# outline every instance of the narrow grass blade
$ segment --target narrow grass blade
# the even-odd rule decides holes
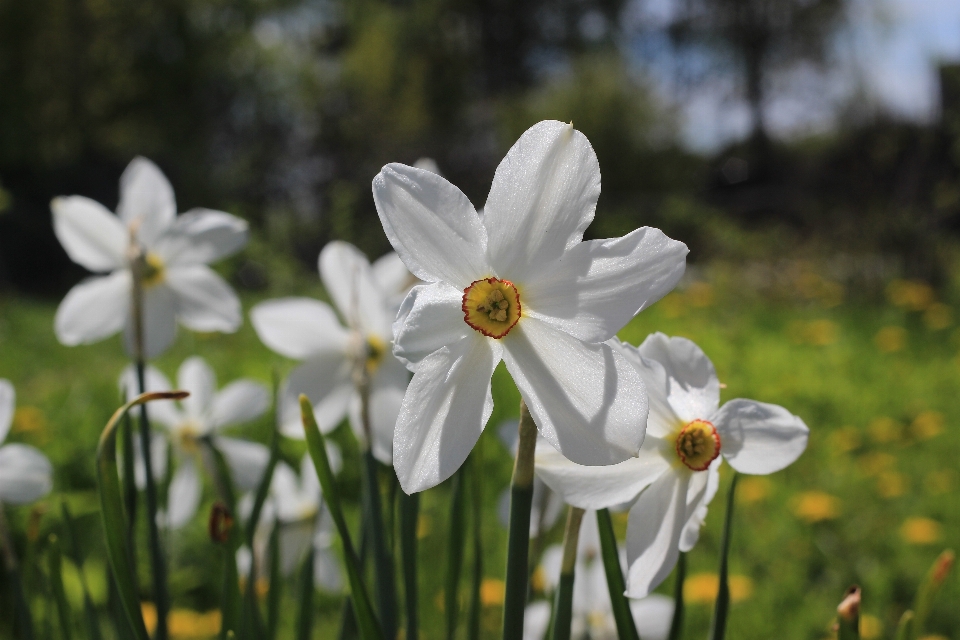
[[[49,579],[61,631],[61,639],[66,640],[72,640],[73,635],[71,610],[67,602],[62,577],[62,560],[59,540],[56,535],[51,534],[48,539],[48,550],[47,554]]]
[[[74,563],[78,567],[80,580],[84,599],[84,612],[88,638],[92,640],[101,640],[102,636],[95,606],[94,606],[85,572],[83,570],[85,558],[77,539],[75,522],[66,502],[61,502],[61,513],[64,524],[64,534],[67,551]]]
[[[314,608],[313,604],[314,598],[314,548],[311,544],[307,555],[303,562],[298,577],[298,597],[299,607],[297,617],[296,640],[311,640],[314,615]]]
[[[253,637],[252,630],[245,626],[249,613],[244,610],[243,597],[240,591],[238,570],[236,564],[236,553],[241,544],[240,528],[234,525],[236,510],[236,499],[228,465],[222,454],[216,447],[210,438],[201,439],[204,454],[211,471],[220,501],[213,505],[209,521],[209,531],[211,539],[220,546],[222,553],[223,578],[221,598],[222,619],[220,637],[225,640],[230,632],[242,640],[248,640]]]
[[[947,549],[939,555],[927,573],[918,590],[914,608],[915,616],[913,625],[915,637],[924,633],[926,626],[926,622],[936,597],[943,583],[949,574],[955,561],[955,554],[953,550]]]
[[[338,487],[332,472],[326,450],[324,439],[317,425],[309,399],[304,395],[300,395],[300,403],[307,444],[323,493],[324,499],[329,509],[341,539],[356,619],[363,640],[382,640],[383,636],[380,625],[375,614],[363,579],[360,562],[356,555],[343,512]]]
[[[684,610],[684,596],[683,591],[686,573],[687,558],[685,552],[680,552],[675,574],[674,595],[674,600],[675,606],[673,616],[669,633],[668,640],[680,640],[682,634]]]
[[[529,569],[528,565],[530,522],[533,492],[534,456],[537,432],[536,426],[523,400],[521,399],[518,447],[511,484],[511,492],[505,594],[503,613],[503,640],[523,640],[524,616],[528,592]]]
[[[378,610],[381,627],[386,638],[395,638],[397,629],[397,601],[395,573],[392,555],[389,548],[387,537],[389,531],[384,522],[382,499],[378,477],[377,462],[371,450],[367,449],[362,455],[363,475],[362,492],[363,506],[365,513],[364,521],[368,528],[367,532],[372,543]]]
[[[122,417],[134,406],[141,405],[152,400],[165,399],[181,399],[187,396],[185,391],[145,393],[125,404],[114,413],[101,435],[97,450],[97,477],[104,537],[109,559],[121,604],[137,640],[149,640],[140,609],[140,600],[132,558],[130,541],[127,537],[128,528],[119,478],[116,451],[116,431]]]
[[[267,594],[267,603],[266,636],[267,640],[275,640],[279,624],[282,587],[282,580],[280,570],[280,551],[279,540],[280,526],[279,522],[275,521],[271,533],[268,544],[269,572],[269,590]]]
[[[573,591],[575,576],[580,526],[585,510],[570,506],[568,512],[568,516],[564,534],[563,547],[563,553],[559,583],[555,596],[553,611],[553,618],[551,622],[552,640],[570,640],[571,634]]]
[[[618,550],[611,517],[608,509],[601,509],[596,512],[601,548],[601,556],[604,566],[611,603],[620,640],[640,640],[625,593],[626,589],[623,575],[620,564]]]
[[[465,511],[465,480],[464,476],[466,464],[454,474],[452,480],[447,547],[447,569],[444,592],[445,600],[446,636],[447,640],[454,640],[456,633],[459,611],[459,589],[460,579],[466,542]]]
[[[135,465],[134,433],[130,416],[128,412],[124,417],[122,431],[123,471],[123,492],[128,521],[128,539],[135,540],[138,491],[136,486]]]
[[[913,640],[915,632],[914,621],[915,618],[913,610],[908,610],[904,612],[899,621],[895,635],[895,640]]]
[[[481,624],[482,602],[481,593],[483,578],[483,519],[482,514],[483,504],[483,447],[481,438],[471,455],[470,475],[472,492],[471,511],[473,550],[473,569],[467,635],[468,640],[479,640],[481,631]]]
[[[407,495],[404,491],[399,491],[400,541],[404,589],[406,622],[405,629],[405,636],[407,640],[418,640],[419,633],[417,556],[418,548],[417,529],[418,525],[420,498],[419,494]]]
[[[860,636],[859,630],[861,597],[861,590],[859,586],[853,585],[845,592],[844,597],[837,609],[837,640],[859,640]]]
[[[734,497],[739,474],[734,473],[728,493],[725,518],[723,528],[719,574],[719,588],[711,623],[710,640],[724,640],[730,600],[728,573],[728,560],[734,510]]]

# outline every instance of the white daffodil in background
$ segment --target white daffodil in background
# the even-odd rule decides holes
[[[340,314],[343,325],[330,305],[310,298],[289,298],[266,301],[255,306],[250,313],[253,325],[262,342],[276,353],[305,362],[292,371],[285,383],[282,395],[281,420],[285,434],[300,439],[304,437],[298,400],[300,393],[306,394],[312,400],[319,429],[328,434],[349,414],[351,425],[361,442],[368,442],[361,419],[361,390],[357,384],[365,379],[369,395],[369,415],[373,454],[384,464],[391,464],[394,426],[409,376],[403,364],[391,355],[391,324],[396,313],[394,302],[399,291],[410,286],[411,276],[395,256],[388,254],[371,266],[365,256],[350,243],[335,241],[326,245],[319,256],[319,273],[326,289]]]
[[[244,547],[238,551],[238,569],[242,575],[248,575],[252,558],[257,557],[259,573],[265,571],[268,538],[273,525],[279,526],[280,568],[282,575],[291,575],[312,545],[314,553],[314,583],[327,591],[338,592],[343,588],[343,573],[334,547],[335,535],[334,523],[322,500],[322,493],[312,461],[307,453],[301,461],[300,477],[284,462],[278,462],[271,483],[270,493],[264,505],[256,530],[253,555]],[[327,451],[334,473],[338,473],[342,465],[341,453],[334,443],[327,442]],[[253,505],[253,494],[246,494],[237,507],[243,519],[249,518]]]
[[[579,535],[572,604],[571,638],[588,637],[592,640],[615,640],[618,636],[603,564],[600,554],[599,532],[594,511],[586,511],[584,515]],[[672,620],[674,605],[672,598],[656,594],[629,602],[638,633],[643,640],[666,640]],[[543,640],[549,625],[551,607],[550,603],[541,601],[528,605],[525,619],[524,640]],[[544,551],[540,565],[547,593],[552,592],[558,587],[563,553],[562,545],[553,545]]]
[[[178,466],[171,481],[167,501],[166,525],[173,529],[181,528],[195,514],[202,495],[202,484],[199,467],[203,464],[201,439],[209,437],[216,448],[221,452],[230,468],[233,480],[242,491],[257,487],[269,459],[269,449],[262,444],[220,435],[222,428],[259,418],[269,406],[269,391],[260,383],[245,379],[234,381],[218,391],[215,373],[201,357],[190,357],[182,363],[178,372],[178,388],[189,391],[190,395],[178,404],[171,401],[155,401],[148,406],[150,420],[166,427],[167,439],[155,433],[151,448],[154,476],[159,479],[166,473],[166,440],[172,445],[178,461]],[[147,391],[164,391],[172,389],[163,373],[149,366],[145,375]],[[121,377],[121,386],[131,398],[136,396],[136,375],[133,367],[128,367]],[[145,479],[138,438],[135,468],[138,484]]]
[[[689,551],[695,545],[709,505],[718,488],[721,457],[742,474],[770,474],[792,464],[807,447],[808,429],[801,419],[780,406],[736,398],[719,407],[720,384],[713,364],[697,345],[689,340],[657,333],[650,335],[639,348],[620,343],[619,350],[632,362],[645,380],[649,401],[647,435],[638,458],[607,467],[585,467],[574,464],[552,449],[543,446],[537,450],[536,474],[570,504],[582,508],[602,508],[635,500],[629,514],[626,546],[628,558],[627,596],[634,598],[646,596],[670,574],[681,551]]]
[[[0,379],[0,499],[0,507],[4,502],[12,504],[26,504],[34,501],[49,493],[52,487],[52,467],[47,457],[33,446],[17,443],[3,444],[11,428],[15,406],[15,391],[13,386],[8,380]]]
[[[99,203],[82,196],[57,197],[51,203],[55,233],[71,259],[92,272],[106,274],[89,278],[74,287],[62,302],[55,317],[55,332],[61,343],[71,346],[96,342],[124,329],[128,351],[135,354],[132,316],[133,260],[142,260],[144,357],[151,358],[163,352],[175,339],[177,321],[193,331],[234,332],[242,322],[241,305],[232,288],[206,265],[238,251],[247,241],[247,222],[221,211],[194,209],[178,217],[173,191],[163,173],[149,160],[137,157],[128,166],[120,179],[120,197],[116,216]]]
[[[641,228],[621,238],[581,242],[583,233],[593,219],[600,190],[600,172],[596,156],[585,136],[567,124],[545,120],[523,134],[498,167],[481,217],[460,189],[434,173],[400,164],[387,164],[373,181],[373,196],[386,235],[410,272],[427,283],[414,288],[404,301],[394,326],[395,352],[414,373],[399,414],[394,437],[394,467],[407,494],[437,485],[459,468],[478,439],[492,411],[491,375],[503,359],[543,437],[573,460],[590,466],[616,463],[636,455],[642,441],[646,402],[639,374],[606,342],[637,313],[671,290],[684,271],[687,247],[652,228]]]

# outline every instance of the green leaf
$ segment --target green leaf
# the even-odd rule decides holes
[[[913,626],[914,637],[919,636],[925,632],[927,619],[943,583],[950,572],[955,561],[955,553],[950,548],[942,552],[932,564],[918,590],[914,608],[915,616]]]
[[[640,640],[625,593],[626,587],[620,564],[618,550],[611,517],[608,509],[597,510],[597,519],[601,548],[601,556],[604,566],[608,588],[619,638],[623,640]]]
[[[299,589],[298,599],[299,605],[297,620],[296,640],[311,640],[314,615],[314,559],[315,549],[311,543],[307,554],[301,566],[298,579]]]
[[[564,534],[562,559],[559,583],[555,596],[551,626],[551,636],[553,640],[570,640],[571,634],[573,590],[575,577],[580,526],[585,510],[570,506],[568,512],[568,516]]]
[[[684,609],[684,597],[683,590],[686,574],[687,554],[684,552],[680,552],[675,574],[674,593],[674,600],[675,606],[669,634],[668,640],[680,640],[682,633]]]
[[[344,558],[357,623],[363,640],[383,640],[383,635],[363,580],[361,566],[355,552],[344,516],[338,487],[331,469],[323,436],[318,427],[308,398],[301,394],[300,403],[307,444],[323,493],[324,498],[341,538]]]
[[[408,495],[400,490],[399,495],[400,527],[400,540],[405,602],[406,626],[406,639],[411,640],[418,640],[419,633],[418,628],[419,621],[418,610],[417,558],[418,544],[417,533],[420,499],[418,494]]]
[[[379,616],[385,637],[392,638],[396,637],[397,621],[397,601],[395,573],[392,555],[389,550],[387,540],[388,529],[384,522],[380,485],[378,481],[378,464],[369,448],[363,452],[361,463],[363,468],[362,497],[364,516],[363,522],[367,527],[367,534],[372,543],[376,587]]]
[[[728,572],[728,560],[731,537],[732,524],[734,509],[734,497],[739,474],[734,473],[728,493],[725,518],[723,528],[719,574],[719,588],[711,623],[710,640],[723,640],[725,633],[730,600]]]
[[[101,640],[102,636],[95,606],[94,606],[84,568],[84,557],[82,549],[77,540],[75,522],[67,504],[64,500],[61,504],[61,513],[64,523],[64,531],[67,550],[78,570],[84,598],[84,608],[87,630],[90,640]]]
[[[915,627],[914,624],[914,612],[911,610],[906,610],[900,618],[895,635],[895,640],[913,640]]]
[[[114,413],[101,435],[97,450],[97,481],[101,507],[101,516],[108,557],[122,608],[136,640],[149,640],[140,607],[140,599],[136,581],[136,576],[132,563],[132,550],[127,534],[129,530],[124,508],[124,501],[119,479],[116,451],[116,431],[120,421],[132,407],[154,400],[163,399],[181,399],[187,396],[187,391],[145,393],[125,404]]]
[[[473,547],[473,578],[471,587],[470,606],[467,633],[468,640],[480,640],[482,605],[481,593],[483,578],[483,520],[482,516],[483,502],[483,442],[481,438],[471,455],[470,472],[472,490],[471,494],[472,498],[471,510]]]
[[[56,535],[51,534],[48,539],[48,569],[51,587],[53,594],[61,630],[61,639],[66,640],[72,640],[72,619],[70,608],[67,602],[62,579],[62,562],[60,546]]]
[[[454,640],[456,633],[459,611],[459,586],[464,554],[466,543],[465,510],[465,481],[464,476],[466,464],[454,474],[452,479],[447,548],[447,569],[444,592],[445,600],[446,636],[447,640]]]
[[[267,596],[267,613],[266,636],[267,640],[275,640],[279,623],[282,586],[282,580],[280,572],[280,548],[279,543],[280,523],[275,520],[268,543],[269,571],[269,590]]]

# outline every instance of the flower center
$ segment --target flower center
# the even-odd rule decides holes
[[[196,454],[199,450],[199,446],[200,430],[198,426],[192,422],[185,422],[178,427],[176,431],[176,443],[181,451],[188,454]]]
[[[691,422],[683,427],[676,438],[675,448],[678,456],[683,464],[695,471],[702,471],[707,469],[712,461],[720,454],[721,446],[721,439],[714,425],[707,421],[698,419]]]
[[[366,339],[366,369],[369,374],[373,374],[378,368],[382,362],[388,346],[383,340],[376,336],[368,336]]]
[[[512,282],[491,277],[474,282],[464,290],[462,305],[465,323],[484,335],[497,339],[504,337],[517,323],[521,316],[521,307],[519,295],[516,287]]]
[[[161,283],[165,280],[165,265],[162,259],[153,252],[146,252],[143,258],[142,273],[142,285],[144,289],[147,289]]]

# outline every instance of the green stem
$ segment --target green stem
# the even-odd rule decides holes
[[[419,619],[418,612],[417,556],[418,547],[417,532],[419,514],[420,494],[408,495],[402,490],[399,494],[400,507],[400,539],[405,601],[406,623],[406,640],[417,640]]]
[[[279,558],[280,552],[279,540],[280,522],[275,520],[268,543],[269,565],[269,590],[267,596],[267,612],[266,635],[267,640],[275,640],[279,624],[282,583]]]
[[[719,587],[713,617],[711,623],[710,640],[724,640],[730,599],[728,573],[728,560],[734,510],[734,500],[736,487],[739,475],[735,472],[732,478],[730,487],[728,492],[726,510],[721,545],[721,553],[719,573]]]
[[[512,477],[505,593],[503,616],[503,640],[522,640],[524,617],[528,587],[528,562],[530,523],[533,489],[534,462],[537,428],[524,401],[521,399],[518,450]]]
[[[66,640],[73,640],[72,619],[70,608],[67,603],[62,578],[62,561],[60,545],[56,535],[51,534],[48,539],[48,571],[61,631],[61,639]]]
[[[626,589],[623,575],[620,564],[618,550],[611,517],[608,509],[601,509],[596,512],[601,548],[601,555],[604,566],[610,598],[619,638],[623,640],[640,640],[625,593]]]
[[[299,576],[300,606],[297,621],[297,640],[310,640],[312,632],[313,621],[314,567],[314,548],[311,544],[307,555],[303,562]]]
[[[387,546],[386,531],[383,516],[381,496],[377,473],[377,462],[373,455],[372,450],[368,448],[363,455],[363,468],[365,481],[363,485],[364,497],[364,507],[369,517],[366,520],[370,527],[368,531],[372,541],[377,594],[378,610],[385,638],[395,638],[397,627],[397,603],[395,573],[392,556]]]
[[[447,640],[454,640],[456,632],[459,610],[459,587],[465,543],[464,496],[466,483],[464,476],[467,465],[463,465],[454,475],[452,479],[450,515],[449,519],[447,553],[447,570],[444,594],[445,600],[446,636]]]
[[[675,606],[669,634],[668,640],[680,640],[683,626],[684,604],[684,600],[683,589],[685,580],[687,560],[685,552],[680,552],[676,569],[674,589],[674,600]]]
[[[66,502],[61,502],[61,513],[64,523],[64,531],[67,551],[79,571],[79,576],[84,599],[84,609],[88,632],[89,640],[100,640],[102,636],[95,606],[92,599],[85,571],[83,569],[85,562],[82,549],[77,540],[75,522]]]
[[[473,576],[468,623],[468,640],[479,640],[480,632],[482,605],[481,593],[483,577],[483,548],[482,531],[483,485],[482,481],[483,469],[483,443],[481,439],[477,444],[472,455],[473,461],[470,476],[472,480],[472,502],[473,572]]]
[[[580,526],[585,510],[571,506],[568,511],[568,516],[564,534],[562,563],[558,588],[556,592],[553,613],[553,620],[551,624],[553,640],[570,640],[571,634],[573,590],[575,577]]]
[[[30,640],[34,637],[33,622],[24,592],[22,580],[16,555],[10,535],[5,513],[4,505],[0,501],[0,553],[3,557],[7,573],[7,582],[13,591],[14,605],[17,624],[22,638]]]

